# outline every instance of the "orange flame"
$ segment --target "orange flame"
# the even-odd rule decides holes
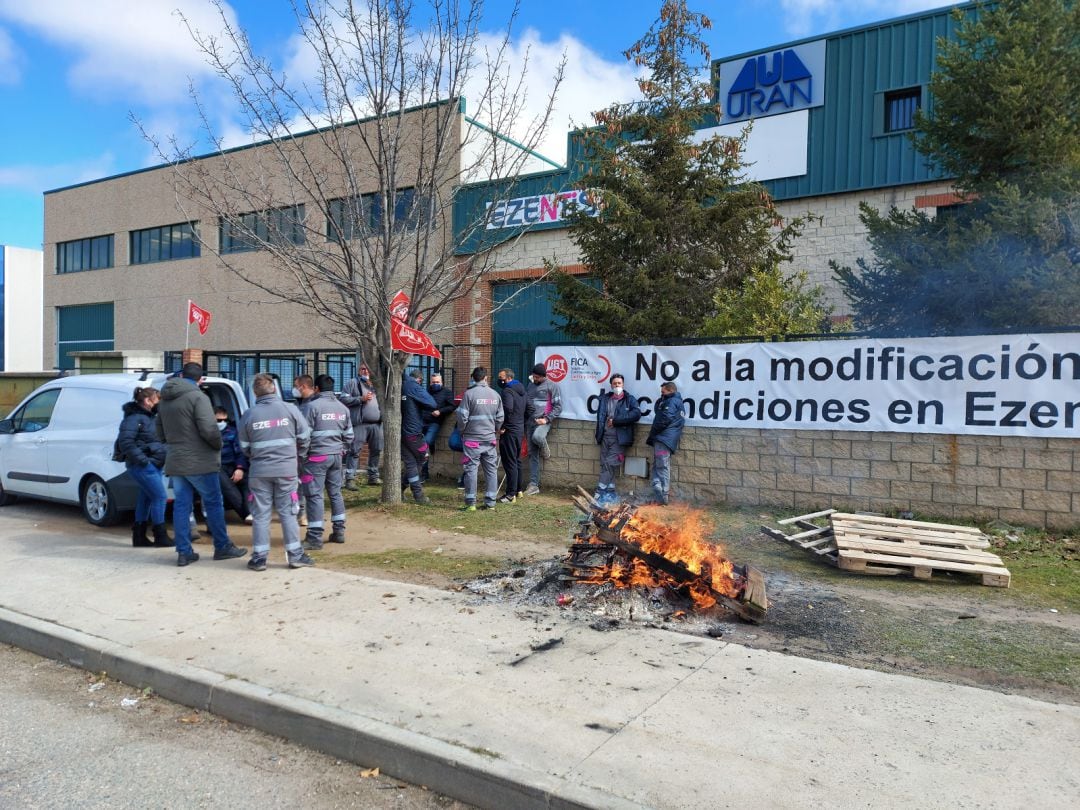
[[[677,505],[666,508],[647,506],[636,509],[620,531],[620,539],[640,547],[643,551],[659,554],[674,563],[681,563],[698,578],[682,584],[669,574],[649,566],[645,561],[633,558],[618,557],[609,568],[600,570],[584,581],[597,584],[610,583],[622,589],[633,586],[687,588],[697,608],[705,609],[716,605],[715,592],[731,598],[737,597],[743,585],[731,561],[723,556],[721,547],[705,539],[712,533],[714,526],[703,511],[683,505]],[[609,528],[614,528],[622,516],[613,512]],[[585,542],[603,543],[599,537],[580,538]]]

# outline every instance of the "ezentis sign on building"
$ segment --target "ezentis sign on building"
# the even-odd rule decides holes
[[[938,38],[954,38],[956,24],[951,15],[955,6],[717,59],[713,64],[713,81],[721,114],[719,124],[700,133],[736,135],[751,126],[746,151],[749,177],[762,183],[773,196],[782,215],[795,217],[809,212],[813,218],[794,247],[793,269],[807,269],[812,282],[823,286],[838,316],[848,313],[847,304],[832,278],[829,260],[849,265],[870,252],[857,212],[860,201],[879,207],[919,208],[928,212],[958,203],[950,184],[915,148],[910,138],[916,110],[929,108],[928,84],[935,67]],[[462,224],[474,221],[477,211],[488,210],[487,227],[464,242],[473,250],[500,244],[500,269],[485,292],[493,302],[513,300],[512,306],[498,311],[491,323],[461,328],[455,342],[494,343],[497,363],[521,355],[523,368],[535,343],[565,340],[553,325],[547,292],[523,291],[524,282],[539,276],[547,258],[573,268],[581,261],[567,234],[563,201],[574,197],[577,148],[573,134],[568,137],[568,168],[536,174],[507,187],[495,182],[463,187],[455,217]],[[964,3],[958,7],[973,14],[977,3]]]

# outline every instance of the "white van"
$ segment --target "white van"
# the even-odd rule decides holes
[[[134,374],[91,374],[59,378],[45,383],[28,396],[0,424],[0,506],[10,503],[15,495],[80,505],[87,520],[96,526],[116,524],[122,512],[134,509],[139,489],[122,464],[112,460],[113,448],[123,416],[122,405],[131,399],[136,386],[162,388],[168,376],[164,373]],[[235,422],[248,407],[241,385],[225,378],[207,377],[199,385],[214,407],[223,406]]]

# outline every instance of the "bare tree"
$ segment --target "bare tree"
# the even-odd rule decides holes
[[[454,222],[454,204],[461,182],[505,178],[504,192],[525,169],[546,128],[564,65],[555,68],[550,93],[538,114],[528,115],[524,70],[511,64],[511,32],[518,8],[493,37],[482,29],[483,0],[292,0],[304,52],[315,66],[308,78],[296,80],[253,53],[248,38],[217,3],[223,31],[207,35],[182,18],[196,44],[232,93],[234,104],[252,138],[253,149],[226,148],[195,88],[191,95],[214,152],[196,159],[173,138],[166,146],[148,134],[164,160],[172,164],[177,203],[199,218],[220,222],[220,245],[204,238],[203,247],[218,257],[224,267],[275,300],[302,304],[320,318],[328,338],[349,349],[359,348],[371,368],[381,370],[385,440],[383,502],[400,502],[400,398],[402,374],[410,356],[391,349],[390,298],[402,288],[412,300],[407,323],[430,331],[450,328],[453,301],[469,295],[491,265],[493,251],[476,251],[463,260],[456,249],[485,229],[482,213],[471,223]],[[472,126],[463,115],[467,92],[471,116],[487,126]],[[495,133],[514,133],[514,141]]]

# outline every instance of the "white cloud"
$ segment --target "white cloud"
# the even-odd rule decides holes
[[[21,54],[10,36],[4,29],[0,29],[0,85],[13,85],[18,83],[21,77]]]
[[[781,0],[787,33],[793,37],[802,37],[818,32],[828,32],[849,26],[855,17],[863,21],[877,21],[926,10],[955,4],[956,0],[890,0]]]
[[[31,164],[0,166],[0,188],[39,194],[48,190],[97,179],[115,173],[116,157],[110,152],[106,152],[92,159],[73,163],[51,164]]]
[[[220,24],[216,11],[208,0],[93,0],[0,0],[0,17],[64,48],[72,55],[74,62],[69,72],[69,82],[81,91],[105,97],[125,97],[151,104],[175,101],[186,94],[189,77],[209,77],[211,71],[175,11],[178,5],[194,26],[207,33],[219,30]],[[229,6],[224,7],[230,19],[236,18]]]
[[[508,65],[504,73],[514,80],[526,70],[523,88],[526,98],[523,110],[515,125],[502,134],[521,140],[525,139],[543,114],[553,87],[555,71],[564,54],[567,60],[564,79],[557,92],[545,134],[535,150],[559,163],[565,163],[568,132],[573,128],[593,124],[592,113],[613,103],[631,100],[639,95],[633,67],[625,61],[617,63],[605,60],[578,39],[565,34],[556,40],[545,41],[537,31],[528,28],[515,40],[507,54]],[[467,114],[486,124],[492,124],[483,108],[479,109],[476,102],[483,94],[484,74],[478,73],[466,88]],[[495,48],[499,42],[494,34],[483,38],[481,47]]]

